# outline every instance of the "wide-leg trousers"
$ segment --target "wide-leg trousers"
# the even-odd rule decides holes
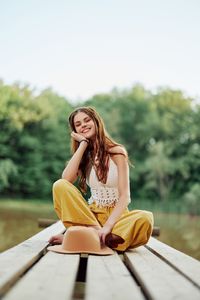
[[[63,223],[65,227],[68,227],[76,225],[91,226],[98,225],[103,226],[106,221],[114,208],[106,207],[100,208],[94,203],[89,205],[82,195],[80,191],[71,183],[64,179],[58,179],[53,185],[53,194],[54,208],[58,217]],[[115,250],[124,251],[128,248],[134,248],[143,245],[147,243],[152,233],[153,225],[153,215],[151,212],[143,210],[133,210],[129,211],[127,207],[124,211],[119,219],[115,224],[112,230],[112,233],[117,235],[124,239],[124,244],[119,244]]]

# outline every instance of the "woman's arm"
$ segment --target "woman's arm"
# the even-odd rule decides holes
[[[114,225],[118,220],[126,208],[130,200],[130,188],[129,171],[129,167],[127,157],[125,157],[126,153],[124,149],[122,147],[118,146],[112,149],[115,150],[120,151],[117,153],[123,153],[124,155],[119,154],[113,155],[113,159],[117,166],[118,172],[118,184],[119,200],[116,205],[100,232],[100,237],[102,242],[105,243],[105,238],[108,233],[111,232]]]
[[[81,136],[80,134],[72,133],[72,137],[76,139],[76,140],[80,142],[80,144],[78,148],[74,154],[63,171],[62,175],[62,179],[65,179],[72,183],[74,183],[76,180],[78,176],[78,172],[80,163],[84,153],[88,145],[88,142],[87,142],[85,137]],[[83,140],[85,141],[82,141]]]

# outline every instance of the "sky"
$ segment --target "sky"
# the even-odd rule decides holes
[[[130,88],[137,83],[142,83],[146,89],[155,90],[160,86],[180,89],[187,95],[200,101],[200,0],[100,0],[0,0],[0,77],[6,84],[11,84],[17,81],[27,84],[39,91],[49,87],[59,94],[74,102],[87,99],[95,94],[108,92],[115,87],[122,89]]]

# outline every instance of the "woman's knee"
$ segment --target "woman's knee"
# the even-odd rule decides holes
[[[63,201],[65,204],[69,202],[65,200],[69,199],[68,198],[67,196],[69,191],[70,191],[71,184],[66,180],[64,179],[60,179],[55,182],[54,183],[52,188],[53,196],[54,210],[55,208],[57,215],[59,210],[59,213],[63,205]]]
[[[140,217],[138,218],[136,223],[137,233],[132,243],[131,242],[131,247],[135,248],[136,247],[146,244],[151,236],[153,228],[153,215],[151,212],[147,211],[141,211]]]
[[[147,211],[141,211],[140,216],[139,218],[142,223],[150,226],[153,227],[154,220],[153,215],[151,212]]]
[[[55,181],[53,185],[53,190],[54,192],[59,191],[60,191],[69,187],[71,183],[69,182],[65,179],[60,179],[56,181]]]
[[[139,220],[140,226],[140,233],[142,241],[142,244],[140,240],[139,242],[141,246],[147,243],[152,233],[153,229],[153,223],[154,223],[153,219],[153,215],[152,213],[147,211],[143,211]]]

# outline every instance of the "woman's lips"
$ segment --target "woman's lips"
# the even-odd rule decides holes
[[[91,129],[89,128],[85,129],[81,132],[84,133],[85,133],[89,131]]]

